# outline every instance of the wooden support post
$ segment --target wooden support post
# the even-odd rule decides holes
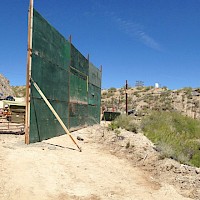
[[[126,115],[128,115],[128,93],[127,95],[128,83],[126,79]]]
[[[31,94],[30,87],[30,80],[31,74],[32,54],[32,40],[33,22],[33,0],[30,0],[29,10],[28,17],[28,40],[27,57],[27,67],[26,84],[26,108],[25,125],[25,143],[28,144],[29,144],[29,140],[30,122],[30,92]]]
[[[102,72],[102,64],[100,67],[100,72]]]
[[[71,45],[72,42],[72,36],[70,35],[68,40]]]
[[[63,122],[57,113],[52,106],[43,93],[40,89],[38,85],[35,83],[33,79],[30,80],[32,81],[34,86],[45,102],[56,118],[59,122],[62,127],[72,140],[76,145],[80,151],[81,153],[81,149],[76,142],[72,136]]]

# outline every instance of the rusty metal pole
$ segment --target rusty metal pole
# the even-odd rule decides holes
[[[127,92],[128,86],[128,81],[126,79],[126,115],[128,115],[128,96]]]

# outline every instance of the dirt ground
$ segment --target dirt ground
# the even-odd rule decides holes
[[[154,149],[152,144],[143,136],[139,134],[132,134],[124,131],[120,136],[106,130],[104,125],[98,126],[99,125],[80,130],[72,133],[75,139],[78,135],[85,140],[77,142],[82,148],[82,152],[79,152],[68,136],[65,135],[38,143],[27,145],[24,144],[24,135],[0,134],[0,200],[25,200],[29,199],[40,200],[108,200],[112,199],[119,200],[182,200],[198,198],[197,191],[192,190],[197,186],[187,188],[180,184],[177,178],[177,184],[175,183],[177,176],[173,176],[174,172],[170,175],[170,181],[168,177],[169,171],[178,170],[175,164],[164,161],[155,166],[155,162],[159,162],[157,153]],[[196,170],[195,180],[199,174]]]

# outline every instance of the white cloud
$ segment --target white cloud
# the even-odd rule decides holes
[[[159,43],[157,42],[143,30],[143,27],[139,24],[126,20],[121,19],[123,18],[116,17],[112,12],[112,19],[116,22],[120,29],[122,31],[132,37],[137,39],[147,46],[151,48],[156,50],[161,51],[161,47]]]
[[[136,39],[148,47],[158,51],[162,51],[161,45],[152,37],[146,32],[148,31],[144,31],[144,27],[140,24],[122,18],[117,15],[114,11],[110,10],[108,10],[106,6],[104,6],[96,1],[93,1],[93,6],[91,12],[90,10],[90,15],[97,15],[100,9],[101,10],[100,14],[101,16],[103,15],[112,20],[110,21],[112,21],[117,24],[118,28],[123,32],[133,38]]]

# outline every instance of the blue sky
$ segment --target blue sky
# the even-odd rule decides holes
[[[123,86],[126,79],[132,87],[136,81],[144,81],[144,85],[148,86],[153,85],[157,82],[162,86],[166,86],[172,89],[178,89],[184,87],[200,87],[200,0],[93,0],[34,0],[34,6],[37,11],[67,39],[71,33],[73,43],[81,52],[85,57],[89,53],[90,59],[95,66],[103,66],[102,88],[107,88],[114,87],[118,88]],[[0,72],[9,79],[12,85],[25,85],[27,42],[27,16],[29,0],[1,0],[0,13],[1,36],[0,55]]]

